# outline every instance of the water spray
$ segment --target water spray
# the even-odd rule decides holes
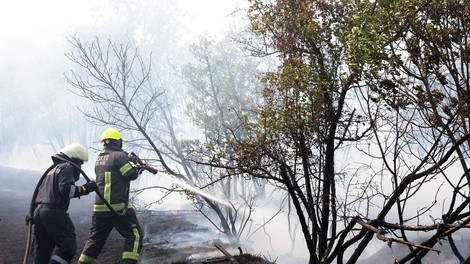
[[[230,207],[232,205],[227,201],[205,192],[195,186],[183,181],[175,179],[175,178],[170,176],[166,174],[160,173],[161,176],[163,176],[180,187],[184,189],[202,196],[216,202]]]
[[[175,184],[184,189],[194,193],[202,196],[206,198],[229,207],[232,205],[227,201],[205,192],[200,189],[196,186],[184,181],[175,179],[175,178],[169,175],[160,172],[159,175],[161,175]],[[153,174],[157,174],[158,170],[152,167],[146,162],[139,158],[135,153],[131,152],[130,154],[132,158],[133,161],[139,165],[139,167],[143,169],[148,171]]]

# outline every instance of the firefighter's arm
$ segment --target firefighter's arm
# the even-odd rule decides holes
[[[128,154],[124,152],[122,152],[116,160],[118,162],[117,164],[120,172],[122,176],[130,180],[136,180],[139,174],[139,170],[134,162],[131,161]]]
[[[68,165],[64,163],[64,164],[59,165],[60,167],[58,171],[57,180],[58,189],[60,193],[60,195],[64,197],[67,196],[70,198],[78,197],[82,195],[81,194],[79,187],[75,186],[74,183],[75,183],[74,176],[74,171],[71,165]]]

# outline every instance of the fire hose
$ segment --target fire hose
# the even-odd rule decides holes
[[[158,173],[157,169],[156,169],[152,167],[147,163],[143,161],[133,152],[130,153],[131,158],[131,162],[132,161],[137,164],[141,168],[148,171],[153,174],[157,174]]]
[[[53,164],[47,169],[41,177],[34,191],[30,206],[29,214],[26,218],[26,222],[28,223],[28,232],[27,239],[26,248],[23,260],[23,264],[27,263],[31,246],[32,234],[33,218],[33,214],[35,209],[34,202],[36,198],[39,188],[46,176],[51,170],[57,166],[57,164]]]
[[[34,211],[36,207],[35,201],[40,187],[43,181],[49,172],[59,164],[53,164],[47,169],[41,177],[35,189],[31,200],[29,214],[25,219],[27,223],[28,227],[28,232],[25,252],[23,260],[23,264],[27,264],[32,242],[32,227],[34,223],[33,218]],[[98,190],[95,191],[96,194],[113,213],[119,216],[124,216],[128,209],[128,201],[130,188],[127,188],[127,195],[124,210],[120,213],[115,210]],[[131,152],[130,156],[132,161],[138,163],[140,170],[146,170],[153,174],[157,174],[157,170],[141,160],[137,155]],[[62,161],[66,162],[70,164],[77,169],[82,174],[85,179],[87,183],[91,181],[84,171],[82,170],[80,166],[66,159],[59,156],[54,156]]]

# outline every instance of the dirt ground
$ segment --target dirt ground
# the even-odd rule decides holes
[[[250,254],[241,254],[237,248],[233,248],[222,241],[223,237],[213,231],[204,223],[205,219],[198,213],[193,211],[147,211],[138,213],[138,218],[144,232],[144,245],[139,263],[147,264],[154,263],[190,263],[271,263],[258,256]],[[38,172],[28,171],[19,171],[4,167],[0,167],[0,264],[12,264],[23,263],[28,229],[26,225],[25,218],[28,213],[32,193],[39,177]],[[92,201],[91,196],[72,200],[69,212],[76,229],[78,250],[77,255],[72,262],[74,264],[89,234],[89,229],[91,225],[91,211]],[[98,259],[98,263],[119,263],[124,239],[114,230],[107,241],[106,245]],[[219,245],[233,256],[232,261],[216,248],[215,244]],[[33,262],[30,256],[28,264]]]

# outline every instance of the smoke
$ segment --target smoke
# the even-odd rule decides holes
[[[246,229],[240,239],[239,245],[243,252],[263,256],[267,259],[273,261],[277,259],[279,263],[308,263],[308,254],[299,225],[297,216],[292,212],[288,221],[286,209],[280,209],[282,197],[270,197],[269,199],[259,200],[252,213]],[[172,194],[171,197],[166,197],[162,203],[156,203],[151,205],[148,209],[157,212],[193,211],[194,214],[187,214],[184,216],[189,222],[198,224],[206,227],[208,234],[198,233],[203,236],[203,240],[218,239],[222,241],[227,242],[225,235],[218,232],[212,224],[199,213],[194,212],[194,209],[184,194]],[[174,180],[168,176],[161,177],[163,173],[153,175],[144,172],[133,186],[134,190],[147,186],[163,186],[170,187]],[[149,204],[160,198],[164,194],[156,189],[151,189],[139,194],[139,203],[144,204]],[[217,222],[218,220],[217,216],[210,213],[207,215]],[[266,189],[266,193],[278,193],[278,191]],[[162,237],[154,236],[153,241],[160,241]],[[238,248],[232,248],[234,254],[238,254]],[[242,219],[248,215],[239,215],[238,218]],[[239,208],[238,213],[244,212],[243,208]],[[211,196],[216,200],[222,200],[218,197]],[[231,203],[237,203],[236,199],[231,201]],[[190,231],[190,235],[195,236]],[[197,240],[197,236],[193,237]]]
[[[241,245],[247,246],[247,250],[255,254],[260,254],[272,261],[277,260],[277,263],[293,264],[300,263],[308,263],[309,254],[303,239],[297,216],[293,212],[288,218],[288,212],[284,209],[280,212],[280,200],[270,200],[268,201],[260,201],[258,205],[253,212],[251,218],[251,229],[241,242]]]
[[[219,251],[214,247],[214,243],[225,243],[227,242],[220,238],[220,233],[215,231],[213,227],[207,226],[207,220],[200,214],[193,210],[183,210],[165,211],[161,210],[146,212],[140,216],[142,218],[141,223],[143,225],[144,241],[144,248],[148,254],[143,254],[140,263],[180,263],[187,262],[188,259],[205,259],[221,255]]]

